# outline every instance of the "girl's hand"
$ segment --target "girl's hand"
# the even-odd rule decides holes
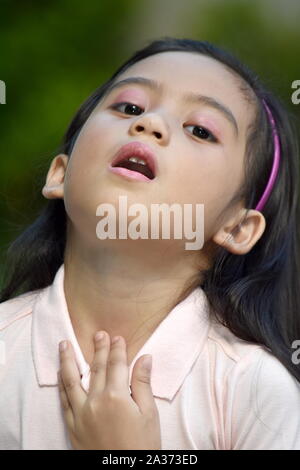
[[[60,352],[61,369],[57,372],[58,377],[60,397],[71,443],[74,449],[79,450],[99,449],[104,450],[122,450],[127,449],[161,450],[161,441],[159,415],[152,393],[150,380],[151,370],[143,366],[143,361],[145,357],[152,359],[149,355],[141,356],[134,365],[131,384],[132,397],[129,392],[128,382],[128,372],[126,345],[124,338],[119,336],[117,341],[110,344],[110,336],[104,331],[104,338],[97,341],[95,335],[95,354],[91,369],[90,385],[88,395],[83,389],[80,382],[80,375],[75,359],[72,344],[66,341],[67,348]]]

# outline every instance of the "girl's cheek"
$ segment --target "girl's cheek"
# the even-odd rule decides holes
[[[105,117],[101,117],[101,119],[96,119],[92,122],[84,129],[82,131],[76,142],[76,150],[84,152],[85,156],[91,152],[95,153],[109,145],[110,135],[115,135],[111,127],[112,122],[110,118]]]
[[[90,137],[97,136],[97,135],[106,133],[111,125],[113,120],[112,117],[107,114],[103,114],[100,116],[96,116],[89,124],[85,130],[84,134],[85,134]]]

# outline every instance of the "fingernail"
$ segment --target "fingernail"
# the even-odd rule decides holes
[[[145,369],[149,372],[151,371],[152,365],[152,356],[150,355],[144,357],[143,362],[142,364]]]
[[[113,338],[111,342],[111,344],[113,344],[117,342],[118,340],[119,342],[120,336],[116,336],[114,337]]]
[[[62,341],[61,343],[60,341],[59,348],[60,352],[62,352],[66,350],[67,348],[67,343],[66,341]]]
[[[95,341],[98,341],[103,339],[105,335],[104,332],[100,331],[102,332],[97,332],[95,336]]]

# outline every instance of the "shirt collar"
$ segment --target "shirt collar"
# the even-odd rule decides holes
[[[207,298],[201,287],[197,287],[183,300],[175,306],[161,322],[136,355],[129,366],[129,385],[131,381],[131,375],[135,361],[144,354],[152,354],[151,388],[154,396],[171,400],[177,392],[202,350],[208,334],[209,324],[209,308]],[[58,270],[52,284],[41,291],[38,295],[33,309],[32,328],[32,342],[33,358],[39,385],[53,386],[57,385],[57,371],[60,369],[58,347],[59,342],[66,339],[72,343],[75,353],[76,360],[82,379],[82,386],[87,392],[89,383],[90,368],[83,355],[73,329],[66,302],[64,290],[64,263]]]

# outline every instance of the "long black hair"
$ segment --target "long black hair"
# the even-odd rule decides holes
[[[263,210],[266,223],[265,231],[249,253],[242,255],[232,254],[222,246],[218,245],[211,268],[201,272],[201,283],[195,279],[205,292],[215,318],[243,340],[262,345],[272,352],[300,382],[300,367],[292,361],[293,341],[300,338],[299,265],[299,253],[298,204],[299,186],[298,164],[299,150],[295,118],[252,71],[230,53],[206,41],[165,37],[154,41],[135,53],[101,86],[81,105],[63,137],[60,152],[70,156],[77,137],[86,120],[117,77],[136,62],[155,54],[168,51],[183,51],[203,54],[219,61],[236,77],[238,85],[246,97],[249,88],[255,98],[255,118],[247,133],[245,163],[245,175],[243,183],[231,202],[245,200],[245,208],[254,208],[261,196],[268,180],[272,165],[274,151],[271,126],[262,103],[264,99],[272,113],[280,140],[281,160],[277,181]],[[37,219],[10,245],[7,254],[7,271],[6,282],[0,296],[0,303],[23,293],[43,288],[51,284],[59,267],[63,263],[66,241],[67,217],[63,199],[48,200]]]

